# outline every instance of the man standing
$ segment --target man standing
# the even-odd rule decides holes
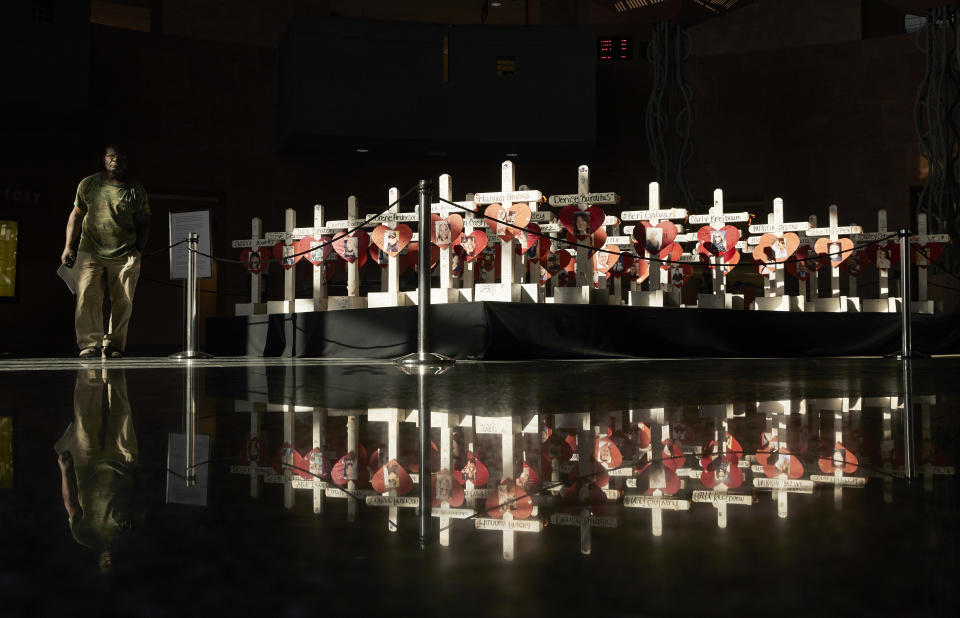
[[[80,181],[72,211],[67,222],[65,247],[60,260],[69,267],[77,268],[77,301],[75,315],[75,325],[80,358],[90,359],[99,357],[102,349],[104,358],[122,358],[135,289],[140,269],[141,253],[148,239],[150,211],[144,186],[126,177],[127,153],[122,147],[111,143],[105,150],[103,170]],[[104,279],[110,302],[110,329],[105,334],[103,326]]]

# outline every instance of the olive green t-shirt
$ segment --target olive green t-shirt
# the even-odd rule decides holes
[[[137,233],[137,225],[150,216],[147,194],[143,186],[132,180],[116,185],[105,182],[101,174],[97,173],[83,179],[79,184],[74,204],[85,213],[79,247],[79,251],[83,251],[105,259],[121,257],[136,249]]]

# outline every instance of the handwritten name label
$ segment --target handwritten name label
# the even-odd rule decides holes
[[[237,474],[250,474],[251,470],[251,466],[247,465],[235,465],[230,465],[230,472]],[[256,474],[271,474],[274,472],[272,467],[255,467],[254,470]]]
[[[606,240],[605,244],[610,244],[620,246],[628,246],[632,244],[633,240],[630,236],[609,236]]]
[[[788,479],[754,478],[753,481],[754,486],[759,489],[775,490],[802,493],[813,493],[814,482],[808,480]]]
[[[736,213],[727,213],[711,215],[712,214],[700,215],[690,215],[688,221],[692,224],[711,224],[737,222],[742,222],[747,221],[751,218],[748,212],[740,212]]]
[[[551,221],[555,218],[552,212],[544,210],[541,211],[536,211],[532,212],[530,220],[537,223],[543,223]]]
[[[480,193],[474,194],[474,203],[479,204],[529,202],[539,202],[543,197],[541,192],[536,190],[529,190],[525,191],[500,192]]]
[[[327,222],[327,227],[336,229],[337,231],[341,231],[350,228],[350,229],[364,225],[372,225],[372,223],[367,223],[366,219],[350,219],[346,220],[336,220]]]
[[[825,227],[817,228],[810,228],[805,232],[809,236],[827,236],[835,234],[838,235],[848,235],[863,234],[862,226],[850,225],[852,226]]]
[[[419,215],[416,211],[412,213],[408,212],[403,213],[395,212],[387,212],[372,218],[368,215],[367,219],[369,219],[371,224],[376,223],[405,222],[419,222]]]
[[[409,508],[415,508],[419,506],[419,498],[414,496],[397,496],[395,497],[379,495],[377,496],[366,496],[365,503],[370,506],[393,506]]]
[[[476,433],[492,433],[499,434],[508,433],[513,430],[513,421],[512,417],[489,417],[477,416],[476,421]]]
[[[486,498],[491,495],[493,490],[489,488],[478,488],[480,489],[465,490],[464,493],[465,498],[468,499]]]
[[[435,517],[459,519],[465,519],[471,517],[476,513],[470,509],[444,508],[437,508],[435,507],[431,509],[431,515]]]
[[[473,521],[475,521],[475,528],[481,530],[508,530],[526,532],[540,532],[544,525],[538,520],[514,520],[491,518],[478,518]]]
[[[556,525],[566,525],[579,526],[586,524],[592,527],[597,527],[614,528],[618,527],[618,521],[616,517],[608,516],[598,516],[594,515],[588,516],[579,516],[566,513],[555,513],[551,515],[550,522]]]
[[[291,481],[291,486],[295,489],[326,489],[329,485],[329,484],[318,479],[312,480],[298,478]]]
[[[553,195],[549,197],[549,204],[552,206],[561,206],[584,203],[589,204],[616,204],[619,200],[619,196],[613,192],[574,194]]]
[[[625,496],[623,503],[624,507],[676,510],[689,510],[690,506],[690,502],[686,500],[658,497],[659,496],[636,495],[631,496]]]
[[[231,248],[255,248],[257,247],[266,246],[273,243],[268,239],[264,238],[265,239],[259,239],[255,241],[251,239],[241,240],[236,240],[231,242]]]
[[[753,500],[751,495],[699,490],[694,490],[692,497],[693,502],[702,503],[725,503],[752,506]]]
[[[810,228],[809,222],[792,222],[794,223],[772,224],[761,224],[751,225],[747,228],[750,233],[757,234],[771,233],[780,235],[783,232],[804,231]]]
[[[867,481],[866,477],[835,476],[833,475],[811,475],[810,478],[814,483],[820,483],[838,485],[846,487],[859,488],[865,487]]]
[[[671,209],[653,210],[625,211],[621,212],[621,220],[626,221],[651,221],[656,220],[679,219],[687,217],[688,211],[682,208],[669,208]]]

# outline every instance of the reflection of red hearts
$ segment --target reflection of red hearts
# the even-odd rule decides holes
[[[912,254],[912,262],[919,268],[928,268],[930,261],[938,261],[943,253],[943,246],[939,243],[928,243],[923,245],[917,243],[911,244]]]
[[[699,229],[697,233],[697,237],[699,242],[697,248],[698,252],[708,254],[713,256],[722,257],[724,261],[729,262],[733,256],[739,254],[736,245],[740,238],[740,233],[738,229],[730,224],[719,229],[716,229],[711,226],[705,226]]]
[[[413,487],[413,482],[410,475],[394,458],[378,469],[371,479],[371,484],[374,490],[379,493],[384,493],[390,491],[396,491],[398,495],[405,495],[411,491]]]
[[[818,253],[826,256],[835,267],[840,265],[849,255],[854,250],[854,244],[852,240],[848,238],[840,238],[835,241],[825,237],[821,237],[815,242],[814,249]]]
[[[800,244],[800,240],[797,234],[787,232],[781,237],[768,233],[762,235],[759,243],[755,248],[753,252],[753,257],[762,262],[776,262],[781,263],[785,261],[796,252]]]
[[[463,218],[458,214],[450,214],[446,218],[442,218],[439,214],[434,213],[431,216],[432,227],[431,232],[431,241],[441,248],[447,248],[457,240],[462,232],[463,228]]]
[[[411,267],[417,273],[419,266],[419,242],[412,242],[408,245],[406,256],[408,260],[408,267]],[[440,249],[438,246],[431,244],[430,266],[431,270],[439,262],[440,256]]]
[[[664,495],[675,495],[681,488],[681,484],[679,478],[674,470],[664,465],[656,465],[652,466],[648,465],[646,468],[648,475],[647,482],[649,487],[643,493],[647,495],[652,495],[655,490],[659,490]]]
[[[540,477],[534,469],[525,462],[523,462],[521,475],[516,481],[518,486],[528,493],[536,493],[540,491],[541,485]]]
[[[363,265],[367,259],[369,242],[369,235],[362,230],[354,231],[352,236],[341,235],[334,241],[333,246],[336,252],[342,259],[348,263],[352,263],[357,262],[359,266]]]
[[[705,469],[701,472],[700,479],[702,484],[709,489],[713,489],[720,484],[726,485],[728,489],[735,489],[741,486],[744,481],[744,474],[737,464],[737,458],[733,457],[723,457],[712,460],[709,468]]]
[[[531,213],[529,206],[525,203],[514,203],[509,207],[505,207],[498,203],[488,205],[483,214],[490,229],[506,243],[520,232],[520,228],[525,228],[530,221]],[[518,227],[512,227],[503,223],[508,223]]]
[[[669,284],[677,288],[682,288],[683,285],[688,282],[691,277],[693,272],[693,268],[691,264],[683,263],[675,263],[669,266]]]
[[[525,231],[519,231],[517,236],[518,244],[514,249],[516,254],[520,255],[528,251],[536,245],[541,238],[538,234],[540,233],[540,227],[537,223],[531,222],[526,226],[526,230],[534,233],[529,233]],[[531,252],[531,258],[538,257],[538,252]],[[546,241],[546,245],[550,241]]]
[[[380,225],[374,229],[371,235],[371,239],[375,245],[379,247],[386,253],[392,256],[397,256],[410,243],[413,233],[411,227],[401,223],[392,229],[385,225]]]
[[[804,468],[802,462],[785,447],[769,451],[763,464],[764,474],[769,478],[776,478],[782,474],[786,474],[789,478],[794,479],[802,477],[804,472]],[[760,461],[759,452],[758,450],[758,462]]]
[[[786,266],[787,272],[799,280],[804,281],[809,278],[809,273],[817,271],[828,263],[828,259],[824,256],[820,256],[808,246],[804,245],[799,248],[796,254],[796,258],[804,261],[787,261]]]
[[[646,251],[650,254],[656,256],[662,252],[670,250],[677,233],[676,225],[669,221],[662,221],[655,226],[648,221],[641,221],[642,225],[634,226],[633,235],[637,242],[636,243],[638,251]]]
[[[578,240],[584,240],[603,226],[605,215],[603,211],[597,206],[590,206],[581,212],[578,205],[572,204],[561,209],[558,215],[558,218],[569,234],[573,235]]]
[[[472,482],[477,487],[482,487],[486,485],[489,479],[489,472],[486,466],[471,453],[468,451],[464,465],[461,469],[453,471],[453,477],[459,484],[463,485],[468,481]]]
[[[858,468],[858,459],[855,454],[840,443],[838,441],[831,450],[822,454],[818,460],[818,465],[821,471],[825,474],[834,474],[835,470],[840,469],[843,474],[853,474]]]
[[[297,260],[299,260],[301,256],[293,256],[296,252],[296,247],[293,245],[286,245],[281,242],[277,242],[273,248],[273,254],[279,261],[282,267],[286,270],[294,267]]]
[[[651,430],[649,426],[642,422],[638,422],[637,427],[637,443],[639,447],[644,449],[650,446],[651,442]]]
[[[359,464],[358,456],[351,451],[339,459],[331,471],[331,480],[337,485],[342,487],[347,485],[348,481],[352,480],[362,484],[366,482],[367,472],[366,467]]]
[[[461,234],[454,242],[455,246],[459,246],[463,248],[466,262],[472,262],[487,247],[488,239],[487,234],[480,230],[475,230],[469,234]]]
[[[485,503],[485,508],[489,517],[502,518],[505,513],[511,513],[514,519],[525,519],[531,516],[533,504],[528,494],[511,479],[505,478],[500,480],[495,491],[488,497]]]
[[[663,465],[668,468],[675,470],[683,466],[686,461],[686,456],[678,445],[673,440],[666,440],[662,442],[662,451]]]
[[[565,504],[575,504],[581,506],[594,506],[602,504],[606,499],[602,489],[590,478],[577,480],[564,494],[562,501]]]
[[[605,469],[610,470],[618,468],[622,465],[622,455],[619,449],[613,441],[606,437],[603,437],[595,441],[594,456],[595,460],[601,464]]]
[[[461,506],[464,501],[464,491],[462,486],[455,481],[449,470],[442,469],[432,476],[431,489],[432,501],[433,507],[440,507],[442,502],[448,502],[450,506],[456,508]]]
[[[252,274],[258,274],[263,271],[266,266],[267,261],[270,259],[272,252],[269,247],[261,247],[254,252],[249,248],[242,250],[240,258],[244,263],[244,267]],[[252,263],[250,262],[251,255],[258,256]]]
[[[309,464],[307,460],[288,443],[284,443],[278,451],[274,454],[273,463],[273,468],[278,474],[282,474],[285,463],[287,457],[292,457],[291,467],[290,468],[291,474],[296,474],[302,478],[307,479],[313,478],[309,472]]]
[[[332,244],[328,244],[332,237],[326,236],[322,236],[318,239],[311,236],[306,236],[295,242],[296,253],[302,254],[302,258],[317,266],[321,264],[325,258],[333,252]],[[319,245],[323,245],[318,248]]]
[[[900,257],[900,248],[899,243],[891,241],[882,246],[875,243],[866,246],[864,250],[868,257],[875,265],[878,264],[879,252],[882,249],[885,253],[886,259],[890,262],[889,267],[895,268],[899,267]]]

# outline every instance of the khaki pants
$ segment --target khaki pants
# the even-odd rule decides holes
[[[134,294],[140,271],[141,256],[135,251],[123,257],[104,259],[85,252],[78,252],[74,268],[78,268],[77,299],[75,318],[75,326],[78,346],[81,350],[90,347],[110,347],[124,350]],[[105,335],[103,326],[103,278],[105,273],[110,302],[110,329]]]

